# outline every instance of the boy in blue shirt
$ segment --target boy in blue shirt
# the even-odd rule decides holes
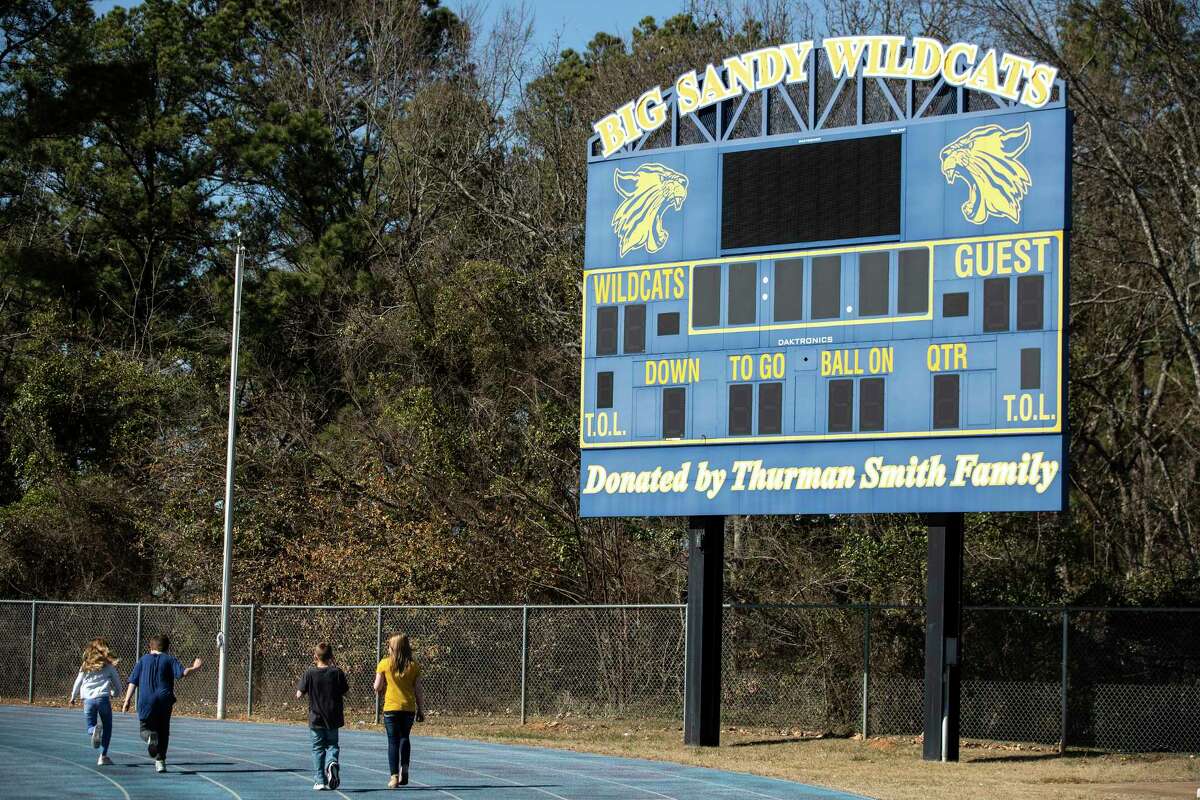
[[[166,772],[165,760],[169,741],[171,711],[175,702],[174,689],[175,680],[203,668],[203,661],[197,657],[187,669],[169,652],[170,640],[166,634],[158,634],[149,639],[149,652],[138,660],[130,676],[121,711],[127,712],[134,689],[138,687],[137,711],[141,736],[147,743],[148,754],[155,759],[156,772]]]

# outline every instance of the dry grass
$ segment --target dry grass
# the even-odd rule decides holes
[[[683,746],[679,727],[629,724],[624,722],[536,721],[524,727],[504,722],[437,720],[418,728],[420,734],[451,736],[669,761],[726,770],[748,772],[845,790],[887,800],[926,800],[930,798],[969,798],[981,800],[1011,800],[1015,798],[1051,798],[1101,800],[1112,798],[1195,798],[1200,781],[1200,759],[1190,755],[1168,754],[1125,755],[1075,751],[1061,757],[1054,748],[967,741],[962,749],[960,763],[952,764],[922,762],[919,742],[910,737],[860,739],[818,738],[793,732],[733,729],[723,732],[721,749],[693,748]]]

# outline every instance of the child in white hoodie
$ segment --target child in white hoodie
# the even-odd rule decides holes
[[[72,688],[69,702],[73,705],[78,697],[84,700],[85,720],[93,748],[102,749],[96,764],[101,766],[112,764],[108,752],[112,730],[112,713],[110,697],[119,695],[122,690],[122,681],[116,669],[119,660],[111,655],[107,641],[101,637],[90,641],[83,653],[81,668]]]

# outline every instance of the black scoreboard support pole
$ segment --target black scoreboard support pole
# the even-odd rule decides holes
[[[928,539],[924,732],[923,745],[923,759],[931,761],[958,761],[960,726],[960,675],[964,517],[961,512],[929,515],[926,519]]]
[[[719,747],[720,739],[721,660],[721,638],[724,591],[724,516],[699,516],[688,518],[688,574],[685,673],[684,742],[688,745]]]

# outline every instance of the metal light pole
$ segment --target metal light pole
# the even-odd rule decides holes
[[[218,635],[219,661],[218,678],[217,719],[224,719],[226,714],[227,652],[231,590],[234,467],[235,451],[238,364],[241,300],[244,254],[239,235],[235,259],[235,281],[230,370],[226,477],[224,508],[224,533],[221,613],[220,631]]]

